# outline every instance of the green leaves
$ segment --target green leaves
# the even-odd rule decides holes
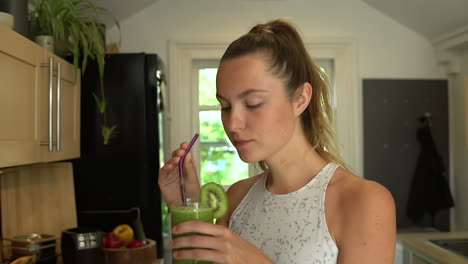
[[[107,102],[105,98],[103,79],[104,75],[105,59],[105,28],[100,19],[104,17],[108,17],[112,19],[120,31],[120,26],[118,22],[108,10],[96,6],[92,0],[36,0],[32,2],[33,7],[30,13],[32,30],[35,35],[51,35],[57,40],[63,40],[72,47],[73,57],[73,63],[75,67],[75,77],[81,67],[81,74],[85,72],[89,59],[97,61],[100,79],[100,94],[99,98],[94,92],[93,96],[102,117],[103,123],[101,128],[104,144],[108,144],[111,137],[116,131],[116,125],[112,126],[108,125],[106,116]]]
[[[100,99],[94,92],[92,94],[95,101],[98,106],[99,110],[99,111],[101,114],[105,113],[106,109],[106,99],[104,97]]]
[[[228,146],[202,146],[200,155],[201,165],[201,170],[200,175],[203,183],[212,182],[216,182],[225,185],[230,185],[237,181],[248,177],[248,165],[240,160],[235,150]]]
[[[105,125],[101,125],[101,131],[103,138],[104,145],[106,145],[108,144],[110,139],[117,127],[117,125],[113,125],[112,127],[109,127]]]
[[[101,97],[98,97],[93,91],[92,95],[102,117],[101,133],[103,140],[103,144],[105,145],[109,144],[110,140],[117,132],[117,125],[110,126],[108,124],[106,112],[107,106],[107,101],[105,97],[104,98],[104,93],[102,81],[101,82]]]
[[[104,65],[105,47],[105,28],[100,19],[104,17],[110,17],[120,30],[120,25],[110,12],[103,8],[95,6],[92,0],[36,0],[30,15],[32,28],[35,35],[51,35],[57,40],[63,40],[73,45],[74,61],[75,68],[80,68],[84,73],[89,58],[97,60],[98,65],[102,78]],[[82,57],[81,61],[78,59]]]

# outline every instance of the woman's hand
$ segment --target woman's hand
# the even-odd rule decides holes
[[[172,234],[180,234],[192,232],[199,233],[205,235],[194,235],[175,238],[169,243],[172,249],[191,247],[195,249],[173,251],[173,258],[180,259],[193,259],[205,261],[211,261],[214,263],[237,264],[252,263],[260,264],[267,263],[273,263],[267,256],[252,244],[246,241],[226,227],[200,221],[186,221],[173,227]]]
[[[185,142],[181,144],[179,149],[173,151],[172,156],[159,171],[158,183],[166,203],[170,207],[175,203],[182,203],[179,175],[179,163],[180,159],[188,147],[188,143]],[[184,161],[184,178],[186,197],[190,198],[194,201],[198,201],[199,199],[200,186],[198,178],[196,165],[191,153],[188,153]]]

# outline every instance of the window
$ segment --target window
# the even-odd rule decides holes
[[[334,66],[333,59],[319,58],[320,59],[316,59],[318,58],[314,59],[315,63],[319,66],[322,71],[325,72],[328,77],[330,83],[331,95],[331,99],[332,107],[335,108],[336,104],[336,94],[335,94],[333,85],[334,83]]]
[[[219,103],[216,98],[216,78],[218,61],[211,60],[209,61],[195,61],[194,64],[195,75],[197,80],[196,84],[198,92],[198,122],[200,134],[200,138],[198,158],[199,163],[201,184],[209,182],[215,182],[225,186],[229,186],[242,179],[249,177],[249,164],[243,162],[238,156],[235,148],[231,143],[225,134],[221,119],[221,115]]]

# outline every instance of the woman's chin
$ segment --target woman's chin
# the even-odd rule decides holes
[[[258,159],[260,158],[253,156],[255,155],[250,155],[246,153],[238,153],[239,154],[239,158],[244,162],[247,163],[251,163],[260,161],[263,159]]]

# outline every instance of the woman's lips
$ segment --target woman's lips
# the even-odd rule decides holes
[[[254,140],[235,140],[234,142],[234,146],[237,148],[241,148],[245,146]]]

